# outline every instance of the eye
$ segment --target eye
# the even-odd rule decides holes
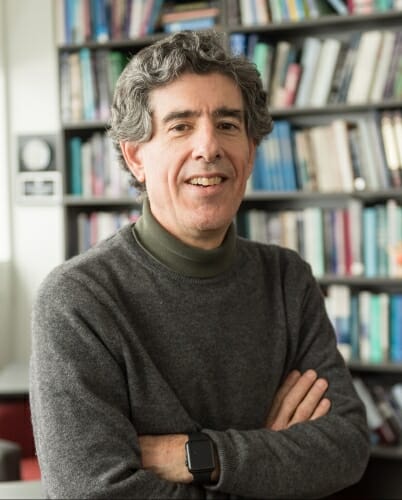
[[[174,132],[184,132],[189,130],[190,129],[190,125],[185,123],[179,123],[177,124],[176,124],[171,127],[170,127],[169,131]]]
[[[231,122],[221,122],[218,124],[218,128],[222,130],[228,131],[232,131],[239,130],[239,125],[235,123]]]

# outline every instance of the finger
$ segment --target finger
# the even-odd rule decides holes
[[[311,387],[317,379],[317,373],[313,370],[309,370],[302,375],[300,377],[280,403],[279,407],[276,413],[274,421],[271,424],[270,428],[274,430],[280,430],[288,427],[296,411],[308,393]]]
[[[319,378],[321,379],[316,380],[298,406],[289,424],[292,425],[296,423],[302,422],[310,419],[314,413],[323,397],[328,387],[328,383],[325,379]]]
[[[278,411],[282,402],[285,397],[300,378],[301,374],[298,370],[292,370],[288,375],[276,394],[275,395],[269,414],[266,421],[267,428],[273,421],[276,417]]]
[[[327,398],[323,398],[325,399],[322,399],[310,418],[310,420],[315,420],[328,414],[329,411],[331,407],[331,401]]]

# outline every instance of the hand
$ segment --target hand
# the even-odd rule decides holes
[[[295,370],[289,373],[289,374],[276,394],[270,411],[266,421],[266,428],[277,431],[286,429],[297,423],[313,420],[326,415],[330,409],[331,403],[328,398],[323,398],[324,394],[328,387],[327,380],[318,377],[317,373],[313,370],[307,371],[302,375],[299,371]]]
[[[143,469],[152,471],[160,478],[168,481],[187,484],[193,482],[193,477],[185,464],[185,444],[188,440],[188,435],[184,434],[174,434],[170,435],[147,435],[139,436],[139,442],[141,451],[142,465]],[[216,455],[217,466],[211,474],[211,481],[218,481],[220,471],[219,462]]]
[[[141,450],[142,468],[153,472],[162,479],[174,482],[183,483],[190,483],[193,478],[185,464],[185,444],[188,439],[188,435],[184,434],[173,434],[171,435],[144,435],[139,437],[139,442]]]

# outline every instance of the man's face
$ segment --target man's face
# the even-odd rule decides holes
[[[129,143],[122,144],[123,153],[130,168],[139,181],[145,181],[152,213],[161,225],[177,238],[188,244],[203,248],[214,248],[221,243],[243,197],[247,180],[251,172],[255,153],[255,143],[246,135],[243,100],[240,89],[230,78],[217,73],[198,75],[188,73],[173,82],[151,92],[150,97],[153,125],[153,135],[148,142],[136,145]]]

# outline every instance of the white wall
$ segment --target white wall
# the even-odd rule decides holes
[[[9,140],[9,154],[12,180],[14,185],[17,168],[17,136],[23,134],[48,133],[56,135],[59,131],[57,53],[54,34],[53,11],[56,2],[52,0],[1,0],[4,4],[4,21],[6,32],[6,56],[8,65]],[[15,199],[13,186],[11,203],[13,276],[14,290],[12,301],[12,313],[10,335],[10,361],[21,361],[28,360],[30,352],[30,317],[32,305],[38,286],[48,272],[63,260],[64,236],[62,207],[58,205],[50,206],[31,206],[19,204]]]
[[[10,277],[11,261],[10,227],[9,192],[9,169],[7,153],[8,136],[7,129],[7,102],[6,95],[7,91],[6,82],[6,68],[7,70],[5,45],[6,39],[4,29],[5,28],[4,15],[4,5],[2,0],[0,0],[0,347],[0,367],[9,359],[10,351],[10,345],[8,339],[11,327],[10,318],[10,308],[11,284]]]

